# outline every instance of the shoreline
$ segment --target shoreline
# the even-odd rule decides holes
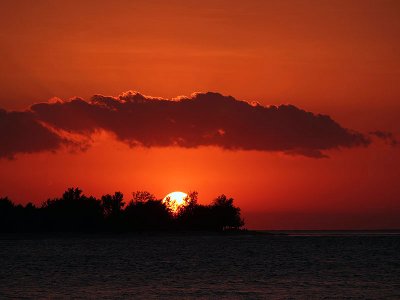
[[[192,231],[184,230],[180,231],[176,230],[162,231],[148,231],[126,232],[40,232],[4,232],[0,233],[0,240],[31,239],[51,239],[90,238],[115,238],[122,239],[134,237],[190,237],[213,236],[225,237],[232,236],[261,236],[278,237],[282,236],[287,237],[361,237],[359,236],[370,237],[391,236],[396,237],[400,236],[400,230],[395,229],[391,230],[269,230],[250,230],[245,229],[241,230],[236,230],[219,232],[211,231]]]

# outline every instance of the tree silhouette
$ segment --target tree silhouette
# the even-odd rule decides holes
[[[0,198],[0,231],[14,231],[16,230],[15,225],[17,220],[15,220],[16,216],[15,215],[15,206],[12,202],[8,197],[3,197],[5,198]]]
[[[240,216],[240,208],[234,207],[232,198],[228,198],[224,195],[217,197],[211,205],[203,205],[197,204],[197,192],[192,192],[191,196],[193,200],[179,211],[177,218],[179,226],[184,229],[195,230],[212,230],[216,231],[231,230],[236,230],[243,226],[244,222]]]
[[[240,216],[240,208],[233,206],[233,198],[228,198],[223,194],[215,199],[211,207],[212,213],[213,211],[214,220],[216,228],[220,231],[228,229],[237,229],[244,225],[244,221]]]
[[[217,231],[238,230],[245,224],[240,215],[240,208],[233,206],[233,199],[222,195],[218,197],[209,205],[198,204],[198,192],[190,192],[184,203],[177,212],[172,212],[164,201],[158,199],[152,194],[146,191],[138,191],[133,194],[130,203],[125,207],[124,197],[121,192],[116,192],[112,195],[108,194],[102,196],[100,200],[90,196],[85,196],[79,188],[69,188],[63,194],[61,198],[48,199],[38,208],[30,202],[24,206],[14,204],[8,197],[0,198],[0,232],[33,232],[37,231],[70,232],[77,232],[128,231],[135,232],[139,231],[192,230]]]
[[[170,212],[166,205],[161,200],[157,200],[154,195],[146,191],[138,191],[133,194],[133,198],[128,205],[125,210],[125,219],[129,230],[165,230],[171,228],[171,223],[172,217]]]
[[[132,201],[136,203],[141,202],[153,201],[157,199],[156,198],[154,195],[147,191],[137,191],[132,194],[133,198],[131,202],[133,202]]]
[[[125,204],[123,201],[123,194],[120,192],[115,192],[113,196],[109,194],[101,196],[101,203],[105,220],[105,226],[114,231],[118,230],[122,230],[123,225],[122,220],[123,208]]]
[[[125,204],[123,201],[123,194],[120,192],[115,192],[114,195],[103,195],[101,199],[102,205],[104,212],[107,217],[121,214],[123,208]]]
[[[196,191],[190,191],[187,196],[184,200],[185,204],[183,207],[184,209],[188,209],[189,210],[197,206],[198,204],[198,192]]]
[[[99,201],[93,197],[86,197],[79,188],[70,188],[63,194],[62,198],[50,199],[43,203],[42,208],[44,217],[43,220],[45,228],[50,231],[94,231],[101,228],[103,217],[103,212],[100,201]]]

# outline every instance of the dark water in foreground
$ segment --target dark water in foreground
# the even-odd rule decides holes
[[[400,299],[400,234],[361,234],[353,233],[343,235],[327,234],[312,234],[288,236],[247,235],[235,236],[113,236],[37,237],[0,236],[0,298],[16,297],[39,298],[114,298],[118,297],[133,298],[203,298],[256,299],[260,298],[281,299],[325,299],[338,298]]]

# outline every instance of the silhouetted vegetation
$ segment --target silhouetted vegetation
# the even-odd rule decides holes
[[[220,232],[230,230],[238,230],[245,224],[240,215],[240,208],[233,206],[233,199],[222,195],[218,197],[209,205],[198,204],[198,192],[192,192],[185,200],[185,205],[181,206],[178,211],[172,211],[167,204],[147,191],[140,191],[133,193],[131,200],[125,206],[124,195],[118,191],[111,195],[107,194],[98,199],[94,197],[84,195],[79,188],[69,188],[60,198],[48,199],[38,208],[32,202],[24,206],[14,204],[8,197],[0,198],[0,232],[131,232],[154,231],[213,231]]]

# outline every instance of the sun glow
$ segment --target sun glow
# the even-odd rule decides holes
[[[188,196],[186,193],[178,191],[174,191],[176,192],[172,192],[165,196],[165,197],[162,202],[166,204],[168,208],[170,208],[173,213],[174,213],[178,212],[179,208],[186,206],[188,202]]]

